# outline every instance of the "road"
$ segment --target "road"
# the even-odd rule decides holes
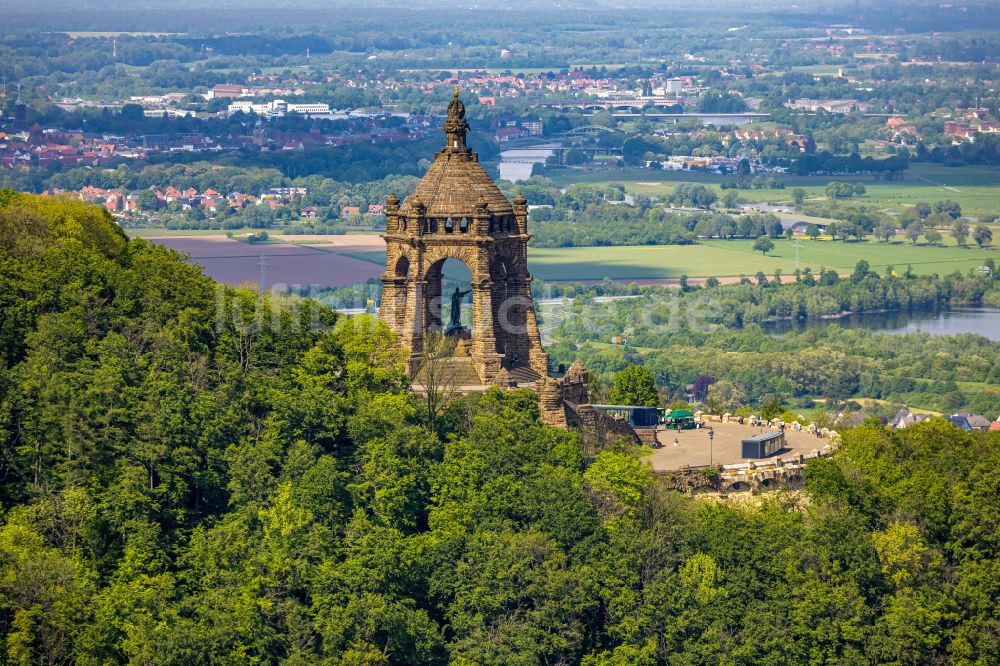
[[[551,308],[546,313],[545,322],[538,328],[542,344],[547,344],[552,340],[551,334],[571,313],[565,313],[565,305],[560,301],[555,301]],[[552,301],[545,302],[541,301],[539,303],[540,308],[544,304],[552,303]]]

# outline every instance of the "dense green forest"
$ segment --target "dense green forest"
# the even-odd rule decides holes
[[[775,494],[742,508],[661,491],[635,450],[541,425],[534,393],[497,391],[453,401],[432,429],[413,396],[385,330],[366,317],[344,318],[308,300],[266,299],[216,285],[169,250],[124,236],[105,211],[73,200],[0,194],[0,591],[0,661],[13,664],[116,663],[458,664],[931,663],[990,664],[1000,660],[995,598],[1000,594],[997,433],[966,434],[939,420],[895,433],[873,424],[848,432],[836,458],[809,463],[806,495]]]

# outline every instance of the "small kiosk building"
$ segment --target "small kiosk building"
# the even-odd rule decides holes
[[[742,458],[764,458],[776,454],[785,448],[785,435],[783,431],[767,431],[742,440]]]

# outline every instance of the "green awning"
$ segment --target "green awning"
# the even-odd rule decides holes
[[[694,419],[694,414],[687,410],[675,410],[667,414],[666,418],[671,419],[677,420],[682,419]]]

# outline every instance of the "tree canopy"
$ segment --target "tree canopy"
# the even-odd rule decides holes
[[[649,370],[641,365],[631,364],[615,374],[613,380],[613,386],[610,398],[613,404],[622,405],[642,406],[655,407],[659,405],[659,397],[657,393],[655,380]]]

